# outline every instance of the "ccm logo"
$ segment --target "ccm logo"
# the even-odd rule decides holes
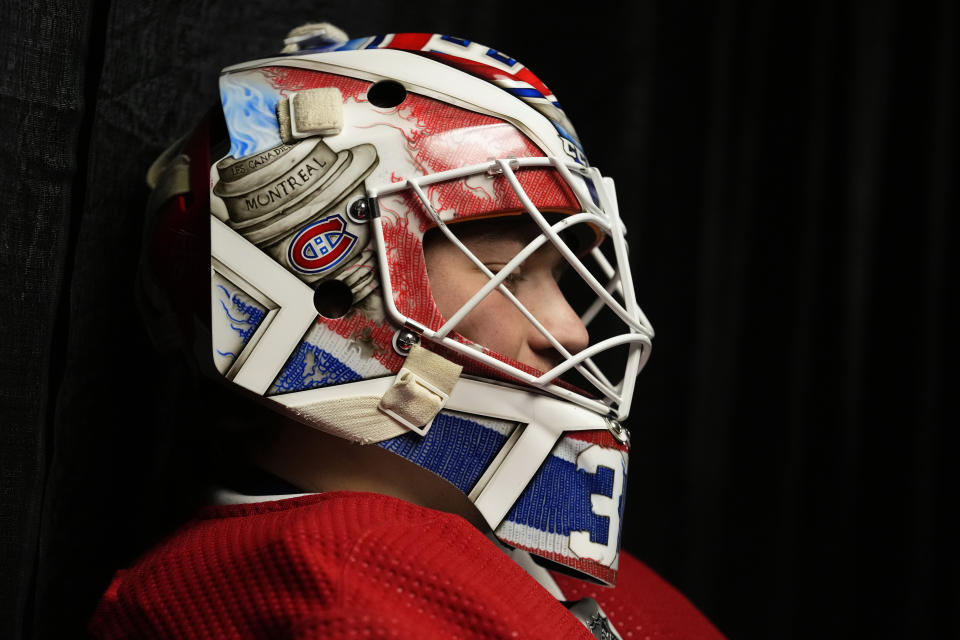
[[[357,236],[346,231],[346,223],[340,215],[331,215],[303,228],[295,235],[288,248],[288,261],[297,271],[307,274],[315,274],[327,272],[342,262],[347,256],[357,240]]]

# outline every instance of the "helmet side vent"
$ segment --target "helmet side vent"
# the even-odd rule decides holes
[[[344,282],[334,279],[329,279],[321,282],[316,286],[313,299],[315,308],[320,315],[328,319],[339,319],[348,313],[353,304],[353,294],[351,288]]]
[[[381,108],[392,108],[398,106],[405,100],[407,93],[403,85],[398,82],[391,80],[382,80],[372,85],[367,92],[367,98],[372,105]]]

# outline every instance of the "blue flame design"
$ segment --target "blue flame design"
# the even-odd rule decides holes
[[[281,142],[276,114],[276,106],[280,98],[279,93],[266,82],[261,74],[254,72],[247,73],[227,74],[220,77],[220,89],[222,106],[231,142],[230,155],[237,159],[278,146]]]
[[[360,375],[327,351],[307,341],[303,341],[284,367],[270,389],[269,395],[279,394],[303,390],[317,387],[335,385],[362,379]]]
[[[230,328],[239,334],[244,344],[246,344],[264,317],[267,311],[252,301],[245,301],[239,294],[235,294],[231,297],[230,292],[222,285],[216,285],[221,289],[231,307],[227,306],[223,299],[218,300],[230,322]],[[219,355],[230,356],[236,355],[231,353],[223,353],[218,350]]]

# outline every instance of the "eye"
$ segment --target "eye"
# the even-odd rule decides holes
[[[565,260],[555,266],[551,271],[554,280],[558,282],[567,275],[570,269],[570,265]]]
[[[518,285],[526,279],[522,269],[522,267],[518,267],[504,278],[503,283],[510,291],[515,293]],[[505,263],[494,263],[492,264],[484,264],[494,275],[496,275],[505,267]]]
[[[510,291],[515,292],[519,284],[525,280],[522,274],[515,271],[504,278],[504,284]]]

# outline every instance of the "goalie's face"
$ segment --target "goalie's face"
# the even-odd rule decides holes
[[[589,346],[588,330],[560,290],[558,280],[568,264],[551,244],[546,244],[534,253],[506,278],[504,285],[569,352],[574,354]],[[545,372],[563,359],[540,331],[499,291],[493,291],[457,325],[457,331],[470,340],[502,355]],[[435,230],[424,238],[424,253],[433,296],[439,312],[448,319],[490,280],[461,250]],[[496,274],[539,233],[534,225],[492,221],[479,221],[454,225],[458,237],[482,264]]]

